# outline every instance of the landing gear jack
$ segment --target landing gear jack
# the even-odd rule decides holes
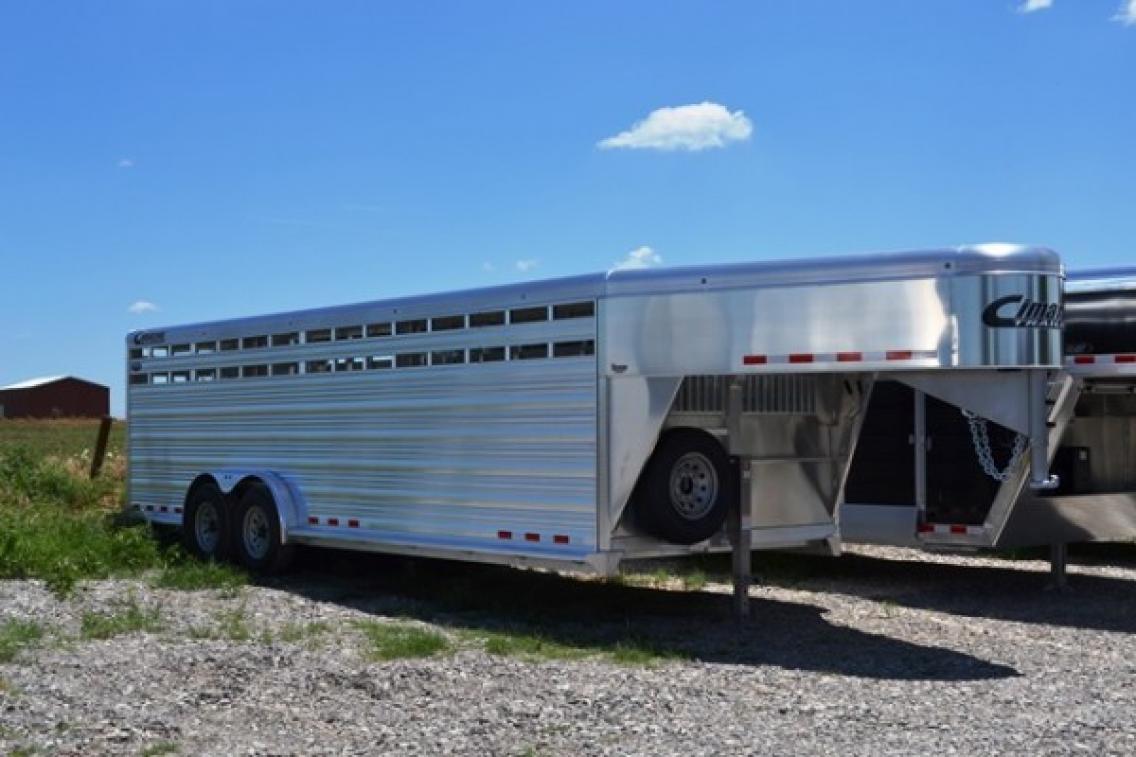
[[[1067,572],[1068,545],[1064,543],[1053,543],[1050,547],[1050,567],[1051,587],[1057,589],[1064,589],[1068,587]]]
[[[727,532],[732,548],[732,566],[733,588],[732,609],[735,619],[740,622],[750,618],[749,590],[752,583],[752,534],[748,515],[751,501],[751,465],[748,459],[739,455],[740,450],[736,449],[741,436],[742,397],[743,387],[740,378],[735,377],[730,383],[727,398],[727,427],[729,452],[738,465],[739,483],[737,494],[727,517]]]
[[[744,463],[740,473],[742,484],[737,501],[733,504],[727,517],[728,536],[732,547],[732,568],[733,586],[732,609],[735,620],[742,621],[748,619],[750,612],[750,603],[749,590],[752,583],[752,544],[751,531],[741,503],[749,501],[748,495],[749,491],[748,481],[750,474],[749,466]]]

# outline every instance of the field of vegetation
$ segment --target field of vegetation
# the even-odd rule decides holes
[[[153,580],[163,586],[183,585],[187,588],[237,580],[235,571],[190,561],[177,545],[164,544],[144,525],[123,516],[125,425],[118,421],[112,429],[105,462],[97,479],[88,478],[99,421],[65,419],[38,421],[24,420],[0,420],[0,578],[39,578],[58,594],[70,594],[79,580],[132,576],[153,572]]]

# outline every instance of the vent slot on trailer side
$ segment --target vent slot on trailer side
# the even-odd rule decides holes
[[[756,375],[744,377],[743,389],[743,412],[766,415],[811,415],[817,412],[817,377],[808,375]],[[727,388],[731,377],[725,376],[692,376],[684,379],[679,389],[672,412],[679,413],[718,414],[725,412]]]

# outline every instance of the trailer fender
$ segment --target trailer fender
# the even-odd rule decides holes
[[[288,544],[289,529],[300,525],[304,506],[303,500],[297,488],[278,473],[269,470],[255,469],[217,469],[200,474],[187,491],[187,498],[200,481],[208,478],[213,480],[224,494],[228,495],[250,483],[258,481],[268,487],[276,505],[280,522],[281,544]]]

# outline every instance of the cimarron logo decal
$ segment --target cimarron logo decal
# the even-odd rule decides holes
[[[1062,305],[1055,303],[1046,304],[1030,300],[1021,294],[1004,296],[991,302],[983,309],[982,320],[986,326],[994,328],[1036,328],[1045,329],[1062,327],[1064,314]]]

